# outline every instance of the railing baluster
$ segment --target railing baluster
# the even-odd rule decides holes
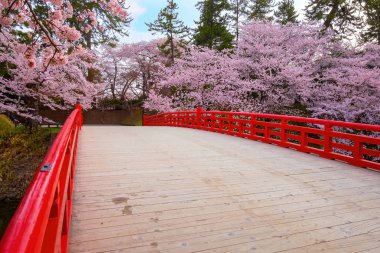
[[[251,114],[251,126],[250,130],[251,134],[251,139],[255,140],[257,139],[256,136],[256,116],[253,114]]]
[[[287,143],[286,132],[287,120],[284,118],[282,118],[281,121],[281,142],[283,147],[284,147],[288,146],[285,144]]]
[[[306,139],[307,137],[307,133],[305,131],[301,131],[301,135],[300,133],[301,139],[300,143],[301,149],[304,152],[308,151],[306,149],[307,143]]]
[[[325,123],[324,126],[324,151],[326,158],[332,159],[330,158],[332,158],[331,154],[332,150],[331,144],[332,140],[331,134],[332,130],[332,126],[328,123]]]
[[[269,141],[270,137],[270,133],[269,131],[270,127],[266,124],[268,122],[263,122],[264,126],[264,136],[265,140]]]
[[[356,162],[360,163],[360,159],[361,161],[363,157],[362,153],[362,150],[363,144],[358,140],[354,140],[354,151],[353,156],[356,161]]]

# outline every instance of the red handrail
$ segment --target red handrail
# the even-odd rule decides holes
[[[82,110],[80,105],[77,105],[75,109],[68,118],[60,131],[31,182],[0,243],[0,253],[7,253],[62,252],[68,252],[68,236],[69,232],[72,206],[73,180],[79,131],[82,125]]]
[[[203,111],[200,107],[195,111],[189,111],[173,112],[150,116],[144,116],[143,123],[144,126],[172,126],[185,127],[210,131],[227,134],[260,141],[288,148],[292,148],[302,152],[316,154],[325,158],[343,161],[359,167],[364,167],[380,171],[380,126],[347,122],[290,116],[239,112],[209,111]]]

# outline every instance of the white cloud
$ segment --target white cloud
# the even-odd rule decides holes
[[[130,6],[128,10],[129,14],[134,18],[136,18],[141,15],[145,13],[143,12],[147,11],[136,2],[135,1],[130,3],[129,2],[129,7]]]
[[[119,42],[124,44],[125,43],[133,43],[146,40],[147,41],[151,40],[155,36],[152,36],[149,32],[137,31],[132,22],[132,25],[128,31],[129,35],[128,37],[121,37]],[[146,9],[139,4],[138,1],[132,1],[128,3],[129,7],[128,12],[134,20],[143,15],[146,11]]]

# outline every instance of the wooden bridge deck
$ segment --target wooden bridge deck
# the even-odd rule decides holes
[[[287,149],[235,137],[191,129],[158,127],[100,127],[84,126],[79,141],[72,224],[70,236],[70,252],[77,252],[229,252],[380,252],[380,173],[355,167]]]

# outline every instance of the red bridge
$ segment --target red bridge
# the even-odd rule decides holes
[[[195,252],[380,252],[380,156],[380,126],[266,114],[208,111],[195,111],[168,113],[144,118],[144,127],[100,126],[82,126],[81,109],[79,105],[68,118],[29,187],[0,244],[0,253],[33,252]]]

